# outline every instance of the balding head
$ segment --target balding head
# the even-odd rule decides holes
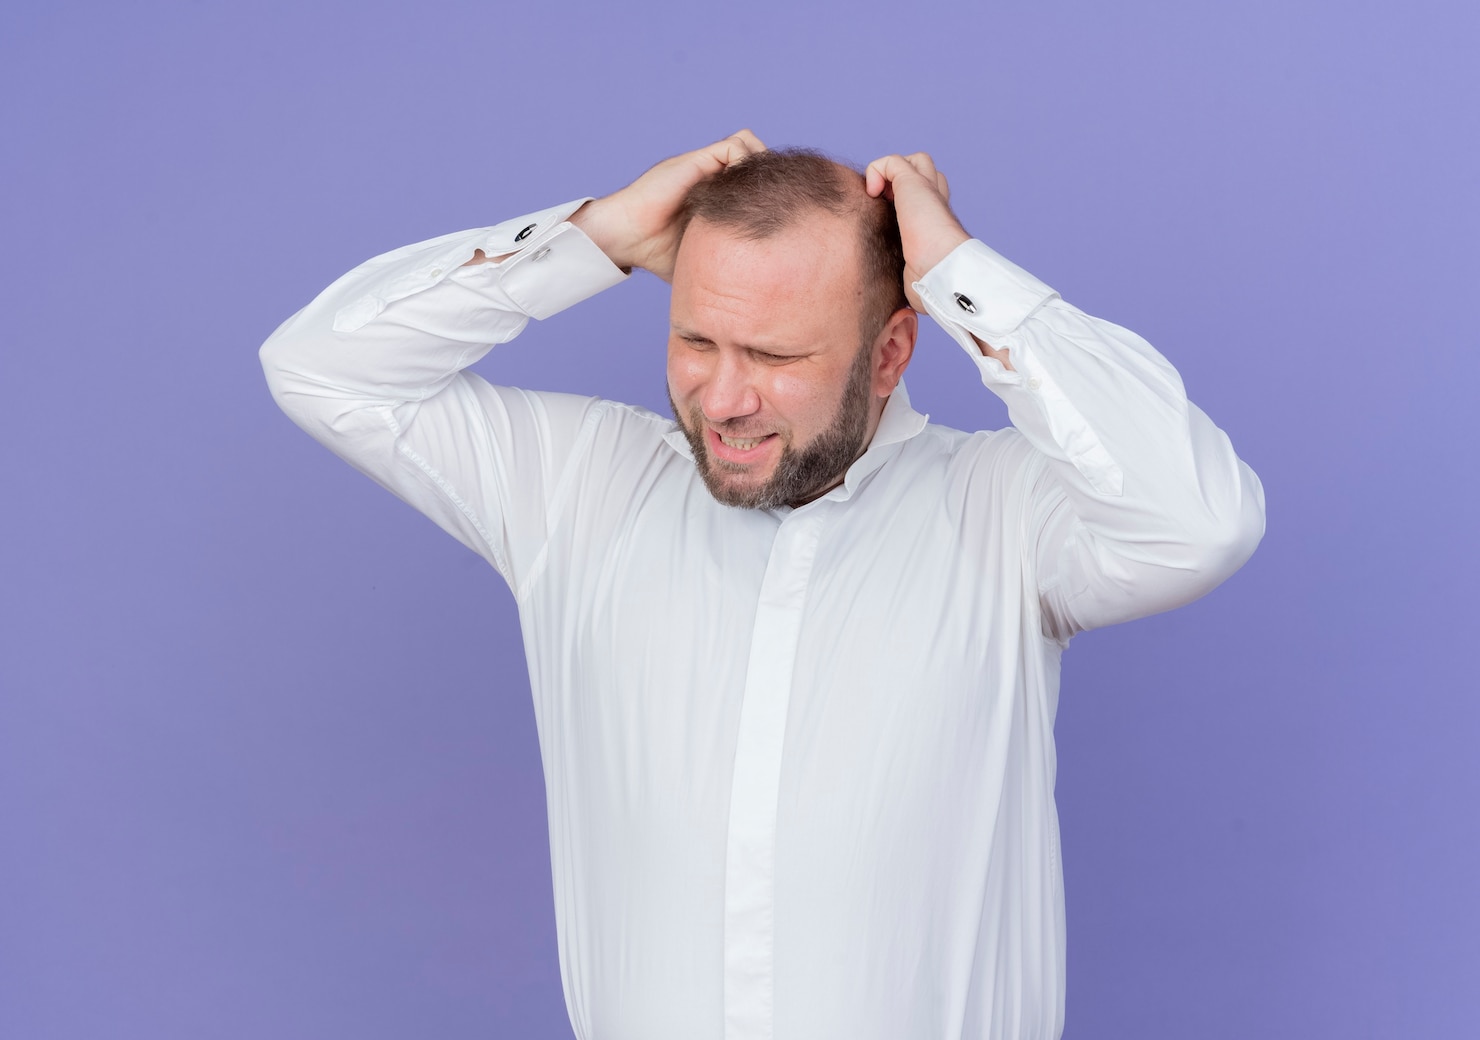
[[[859,317],[861,340],[867,344],[878,334],[892,313],[909,305],[903,289],[904,257],[893,203],[883,198],[872,198],[865,191],[863,173],[813,150],[792,148],[757,152],[693,186],[685,197],[679,220],[680,236],[691,221],[700,220],[726,230],[743,239],[763,240],[797,224],[801,218],[819,211],[850,219],[858,229],[861,284],[864,300]]]

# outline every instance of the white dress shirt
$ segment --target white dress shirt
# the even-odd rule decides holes
[[[546,783],[560,965],[570,1021],[581,1040],[1057,1039],[1063,1026],[1065,950],[1053,735],[1061,652],[1074,632],[1173,608],[1206,593],[1243,564],[1263,534],[1263,489],[1218,428],[1187,399],[1175,369],[1139,336],[1067,305],[1046,285],[975,239],[962,245],[915,284],[930,313],[965,349],[987,387],[1007,403],[1014,429],[969,433],[926,423],[900,386],[888,401],[874,439],[840,486],[803,507],[752,511],[717,504],[698,477],[687,442],[671,418],[613,401],[495,386],[464,369],[526,326],[625,278],[568,217],[583,201],[393,251],[348,272],[276,331],[260,351],[274,397],[297,424],[491,562],[515,593],[521,619]],[[1010,353],[1015,372],[980,352],[970,334]],[[479,248],[502,263],[461,266]]]

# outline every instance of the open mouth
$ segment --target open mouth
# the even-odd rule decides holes
[[[758,437],[732,437],[721,435],[711,427],[706,427],[706,434],[710,450],[715,457],[732,462],[746,462],[753,461],[765,454],[771,441],[775,440],[777,435],[773,433]]]

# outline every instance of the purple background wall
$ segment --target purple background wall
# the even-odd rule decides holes
[[[569,1037],[556,960],[541,773],[511,595],[474,556],[306,438],[270,402],[254,351],[275,325],[348,267],[393,246],[619,186],[655,160],[750,125],[769,143],[813,144],[862,162],[888,151],[931,150],[951,177],[965,225],[1089,310],[1141,331],[1164,351],[1266,483],[1270,532],[1252,563],[1216,594],[1187,610],[1079,638],[1067,657],[1059,728],[1070,952],[1067,1038],[1480,1036],[1480,713],[1475,666],[1477,152],[1474,5],[1426,3],[976,3],[911,14],[907,5],[448,3],[8,4],[0,20],[3,510],[0,664],[0,1037],[17,1038]],[[481,367],[502,382],[601,394],[661,407],[666,287],[646,276],[532,329]],[[1006,421],[951,342],[932,327],[910,372],[912,396],[935,420],[973,429]]]

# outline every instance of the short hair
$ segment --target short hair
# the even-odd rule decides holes
[[[891,201],[866,195],[863,172],[810,148],[784,148],[753,153],[694,185],[685,195],[678,218],[679,240],[695,218],[735,232],[749,240],[766,239],[794,225],[805,215],[819,210],[843,217],[854,217],[858,224],[863,289],[866,300],[859,320],[865,343],[872,341],[895,311],[909,306],[903,283],[905,261],[895,209]]]

